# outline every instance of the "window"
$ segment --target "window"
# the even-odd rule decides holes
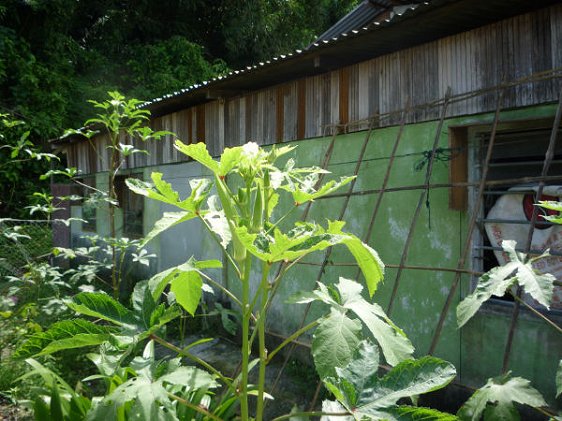
[[[133,193],[127,186],[124,181],[128,178],[142,178],[140,174],[132,174],[125,176],[117,176],[115,180],[115,184],[119,205],[122,211],[123,216],[122,225],[122,232],[124,237],[136,238],[144,236],[143,225],[144,203],[143,196]]]
[[[91,189],[96,187],[96,181],[95,177],[87,177],[80,180],[83,185],[82,188],[81,195],[84,199],[82,205],[82,218],[85,222],[82,223],[82,230],[86,232],[97,232],[96,217],[96,209],[98,205],[98,196],[95,190]],[[92,187],[90,189],[86,186]]]
[[[534,204],[541,200],[549,200],[562,201],[562,145],[558,142],[553,160],[546,177],[542,197],[536,197],[545,156],[549,143],[553,122],[543,120],[500,125],[496,134],[480,209],[478,209],[477,227],[473,234],[473,267],[475,271],[484,272],[507,261],[501,247],[502,240],[515,240],[519,251],[525,251],[527,244]],[[558,279],[562,279],[562,226],[549,224],[539,217],[534,228],[530,251],[539,254],[548,248],[553,256],[539,261],[534,265],[537,270],[554,274]],[[475,127],[468,130],[470,146],[469,163],[469,178],[475,185],[481,178],[486,154],[490,139],[490,128]],[[562,288],[555,287],[552,308],[562,310]],[[469,204],[472,209],[477,202],[478,186],[469,188]],[[537,304],[529,297],[524,298],[532,305]],[[503,300],[514,300],[508,293]]]

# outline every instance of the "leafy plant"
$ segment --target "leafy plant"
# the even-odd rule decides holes
[[[383,377],[378,377],[379,356],[377,347],[368,341],[361,341],[351,359],[347,365],[335,367],[335,375],[324,378],[324,382],[327,388],[337,400],[338,404],[329,401],[324,403],[322,407],[337,411],[347,412],[351,415],[343,419],[362,421],[366,419],[435,420],[456,420],[454,416],[431,409],[408,405],[402,405],[398,403],[401,399],[410,398],[442,388],[452,381],[456,375],[456,370],[451,364],[437,358],[427,356],[418,360],[408,359],[399,363]]]
[[[31,402],[23,402],[32,406],[36,420],[41,421],[61,420],[62,421],[77,421],[84,420],[88,411],[91,406],[91,400],[84,396],[74,389],[59,376],[51,370],[32,358],[26,360],[26,362],[32,369],[18,379],[21,381],[36,376],[40,376],[44,385],[35,387],[36,398]]]
[[[536,257],[530,257],[515,250],[516,242],[505,239],[502,243],[503,250],[509,257],[510,261],[504,265],[493,268],[479,278],[475,291],[464,299],[457,307],[457,319],[460,328],[464,325],[492,295],[503,296],[510,287],[517,284],[541,304],[549,308],[554,286],[555,277],[550,274],[543,274],[535,270],[532,266],[533,262],[549,256],[548,252]]]
[[[182,200],[169,184],[163,181],[160,174],[153,174],[154,188],[135,180],[129,180],[128,184],[133,191],[178,207],[180,212],[165,214],[148,236],[147,241],[167,228],[196,217],[206,226],[222,249],[242,284],[242,296],[236,299],[242,310],[242,377],[240,387],[241,419],[249,418],[248,392],[249,351],[254,335],[250,335],[250,319],[256,320],[260,356],[256,413],[256,419],[261,420],[263,416],[266,366],[269,361],[265,347],[265,326],[267,309],[273,296],[272,291],[281,280],[281,276],[270,284],[268,277],[272,265],[300,259],[309,253],[339,244],[345,245],[356,258],[365,278],[371,295],[375,292],[378,282],[382,279],[383,265],[375,251],[354,236],[342,231],[343,223],[331,221],[326,228],[314,223],[300,223],[284,234],[278,226],[279,221],[271,221],[272,212],[278,202],[280,190],[288,191],[293,197],[295,207],[327,194],[351,181],[352,177],[331,182],[322,187],[315,185],[322,170],[316,168],[298,169],[288,166],[283,169],[274,166],[277,159],[291,151],[291,147],[274,148],[269,151],[262,150],[255,144],[249,143],[241,147],[226,148],[219,162],[214,161],[203,144],[186,145],[177,140],[177,148],[212,171],[217,195],[210,195],[209,180],[191,181],[192,192],[189,198]],[[254,297],[250,297],[250,275],[254,258],[261,263],[262,280]],[[226,177],[233,178],[232,182],[226,183]]]
[[[404,360],[412,358],[414,348],[402,330],[391,321],[378,304],[369,302],[362,297],[361,293],[363,288],[359,283],[340,277],[338,284],[333,287],[318,283],[319,288],[310,293],[303,293],[294,300],[299,303],[308,303],[314,301],[320,301],[330,306],[331,310],[330,314],[319,320],[312,345],[312,351],[320,377],[324,378],[333,374],[335,369],[347,365],[361,340],[362,334],[361,321],[368,330],[381,348],[388,364],[394,366]],[[348,349],[352,352],[345,352],[340,355],[330,351],[331,347],[338,349]],[[351,313],[359,319],[350,318]],[[341,360],[342,356],[348,360]]]
[[[528,405],[532,407],[537,407],[546,406],[544,399],[538,391],[530,386],[530,381],[519,377],[510,378],[510,372],[506,374],[489,380],[486,384],[475,392],[467,402],[459,410],[458,415],[461,420],[480,420],[483,414],[485,420],[520,420],[519,413],[513,404],[515,402]]]
[[[122,383],[96,404],[88,416],[91,419],[128,419],[135,418],[147,420],[160,419],[177,419],[173,414],[178,412],[174,402],[180,400],[184,403],[188,403],[188,408],[194,416],[196,407],[203,411],[202,398],[207,395],[210,390],[218,386],[211,374],[197,368],[181,366],[179,358],[165,361],[156,361],[154,354],[154,342],[149,340],[142,355],[133,359],[130,364],[131,372],[131,378]],[[199,405],[190,402],[192,394],[198,395]],[[189,419],[184,412],[184,419]]]
[[[123,261],[126,251],[134,243],[128,243],[123,247],[124,240],[117,238],[115,208],[119,206],[115,180],[126,158],[132,155],[141,153],[146,154],[147,150],[135,148],[132,143],[133,139],[139,139],[144,142],[151,140],[157,140],[172,133],[165,131],[154,131],[147,124],[150,112],[139,107],[143,102],[136,99],[127,99],[118,92],[108,92],[109,99],[101,102],[91,100],[92,105],[101,111],[97,116],[86,121],[83,129],[74,129],[65,131],[65,136],[83,136],[99,154],[98,146],[91,139],[96,135],[101,134],[107,136],[109,143],[107,147],[110,151],[108,163],[109,169],[108,181],[109,191],[102,195],[101,200],[108,202],[110,235],[106,240],[111,250],[111,282],[114,299],[119,297]],[[128,136],[131,143],[123,143],[123,136]],[[72,175],[73,171],[66,170],[67,175]],[[88,185],[80,184],[84,187],[92,189]]]
[[[521,301],[519,297],[510,290],[516,284],[539,303],[548,309],[552,300],[555,278],[552,274],[540,272],[534,269],[533,263],[540,259],[549,257],[548,249],[541,255],[533,257],[516,251],[516,241],[503,240],[502,247],[509,260],[506,264],[494,268],[482,275],[479,279],[474,292],[466,297],[457,307],[457,320],[460,328],[474,316],[483,303],[493,296],[502,296],[509,291],[517,300]],[[510,378],[510,371],[495,378],[490,378],[484,386],[477,390],[458,412],[458,416],[464,420],[479,420],[483,416],[485,420],[499,419],[512,420],[520,420],[519,413],[513,403],[525,404],[535,408],[546,406],[545,400],[537,390],[531,387],[528,380],[518,377]],[[538,205],[544,208],[561,212],[562,208],[562,202],[541,201]],[[556,398],[560,395],[562,388],[562,360],[556,375]],[[560,216],[548,215],[541,215],[542,218],[554,223],[562,223]],[[545,315],[541,317],[556,327]],[[545,414],[555,416],[541,410]],[[558,333],[562,332],[557,326]]]

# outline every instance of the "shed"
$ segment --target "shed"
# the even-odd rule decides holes
[[[536,254],[551,246],[553,268],[561,265],[562,245],[557,229],[541,222],[527,204],[545,196],[561,199],[562,186],[562,146],[557,140],[560,134],[562,55],[562,4],[548,0],[435,0],[429,2],[372,0],[363,3],[305,50],[298,50],[153,100],[143,105],[152,112],[151,127],[173,131],[186,143],[204,141],[216,157],[226,147],[253,141],[263,145],[296,142],[295,158],[299,165],[321,165],[336,175],[358,174],[353,188],[313,203],[306,217],[313,220],[345,218],[349,229],[377,250],[387,266],[385,281],[375,299],[414,342],[419,356],[429,352],[456,364],[459,384],[474,388],[507,369],[530,380],[556,407],[554,373],[561,355],[562,336],[539,316],[545,315],[559,325],[562,320],[560,274],[557,279],[554,303],[549,311],[524,298],[491,300],[464,328],[457,329],[454,308],[474,287],[477,277],[501,260],[498,233],[517,228],[521,233],[520,250]],[[272,336],[286,336],[318,310],[312,307],[285,309],[285,299],[298,290],[313,288],[317,279],[332,283],[340,273],[352,278],[358,275],[345,252],[336,250],[300,264],[280,292],[269,329]],[[183,194],[188,192],[187,178],[205,175],[200,166],[177,152],[171,137],[148,145],[149,155],[136,155],[126,160],[121,174],[146,179],[157,170]],[[208,257],[209,246],[197,226],[183,224],[156,239],[150,247],[159,255],[158,271],[180,263],[190,256]],[[95,139],[102,154],[96,154],[88,142],[70,137],[55,142],[67,154],[69,166],[77,166],[89,183],[107,184],[108,159],[102,138]],[[146,234],[167,208],[154,202],[130,199],[130,205],[141,209],[134,229]],[[97,211],[97,233],[108,233],[102,210]],[[85,231],[78,222],[72,226],[73,239]],[[72,208],[73,215],[81,215],[81,207]],[[517,205],[501,204],[512,198]]]

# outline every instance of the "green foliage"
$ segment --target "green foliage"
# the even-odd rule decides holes
[[[351,361],[360,341],[361,325],[360,321],[350,319],[340,312],[332,308],[330,315],[321,321],[314,334],[312,349],[312,353],[317,371],[321,378],[325,378],[334,375],[336,367],[343,367]]]
[[[170,396],[170,392],[182,396],[188,395],[192,392],[204,390],[205,392],[218,386],[213,376],[194,367],[182,367],[178,359],[166,361],[157,361],[154,356],[154,344],[151,340],[146,346],[142,356],[134,358],[131,363],[131,367],[134,371],[134,376],[121,384],[99,402],[88,415],[89,420],[117,419],[124,414],[124,419],[163,420],[175,420],[176,406]]]
[[[132,310],[127,308],[120,303],[104,293],[79,293],[72,300],[67,302],[68,307],[80,314],[109,322],[110,326],[101,326],[81,319],[61,321],[54,324],[46,331],[33,336],[26,341],[16,352],[15,356],[21,358],[42,355],[68,349],[97,345],[107,341],[123,342],[125,336],[129,336],[133,342],[144,339],[164,325],[180,315],[179,309],[175,306],[166,307],[162,304],[157,304],[153,298],[147,282],[143,282],[136,285],[132,298]],[[130,340],[124,340],[126,345]]]
[[[215,162],[202,144],[186,145],[178,142],[176,147],[211,170],[217,195],[210,195],[212,184],[210,179],[192,180],[190,197],[183,199],[157,172],[152,175],[153,184],[128,179],[128,186],[137,193],[179,208],[180,212],[166,214],[142,244],[174,225],[192,219],[197,219],[209,230],[240,277],[244,291],[239,298],[202,272],[206,269],[222,267],[219,261],[198,262],[192,259],[181,265],[168,269],[137,285],[132,296],[132,310],[104,293],[82,292],[66,303],[70,309],[108,324],[113,327],[100,327],[89,322],[66,321],[65,326],[55,324],[52,328],[28,341],[19,351],[19,355],[44,354],[70,348],[110,343],[123,356],[111,363],[116,371],[126,355],[133,352],[137,342],[150,338],[185,356],[193,358],[186,350],[177,349],[156,335],[158,329],[179,315],[178,305],[193,316],[201,299],[203,289],[208,287],[203,280],[221,289],[241,307],[243,344],[241,376],[233,383],[204,362],[194,359],[220,378],[231,393],[238,389],[239,396],[231,395],[227,401],[221,400],[214,408],[223,413],[236,402],[240,401],[242,418],[248,419],[248,395],[257,394],[256,419],[263,419],[263,401],[266,396],[264,380],[268,360],[264,342],[265,322],[268,303],[273,297],[267,282],[267,275],[272,265],[299,259],[308,254],[339,244],[346,245],[363,272],[371,296],[382,279],[384,266],[376,252],[353,235],[342,231],[344,222],[329,222],[327,229],[313,223],[298,223],[286,233],[278,225],[285,217],[272,221],[273,209],[280,199],[279,191],[303,202],[313,200],[330,193],[349,182],[349,178],[317,186],[320,175],[326,172],[317,168],[294,169],[291,163],[282,169],[275,165],[277,159],[291,151],[292,146],[265,151],[253,143],[226,150],[219,162]],[[316,333],[313,353],[319,362],[326,355],[321,374],[325,376],[337,374],[332,369],[350,361],[360,341],[362,321],[381,344],[387,360],[394,364],[411,355],[411,346],[401,331],[390,322],[380,307],[370,304],[361,297],[362,286],[351,281],[340,280],[340,296],[329,317],[321,321]],[[171,417],[177,404],[173,404],[165,384],[172,384],[174,393],[186,386],[185,379],[194,376],[177,367],[162,375],[139,376],[139,368],[130,363],[136,377],[115,381],[104,399],[89,412],[90,419],[116,416],[119,408],[130,416],[138,415],[146,419]],[[126,101],[118,93],[111,93],[111,100],[95,105],[104,112],[88,124],[101,125],[115,135],[123,129],[133,134],[142,126],[145,114],[135,112],[137,103]],[[260,352],[258,385],[255,391],[248,383],[250,344],[249,325],[251,317],[257,322]],[[262,262],[262,281],[254,298],[249,295],[251,265],[255,257]],[[108,239],[103,247],[110,247],[124,253],[131,243],[122,239]],[[341,335],[341,348],[336,353],[323,351],[333,335]],[[205,395],[210,384],[197,384],[187,391]],[[168,302],[178,303],[168,307],[159,301],[169,285]],[[95,358],[108,377],[107,363],[112,359],[105,353],[106,364]],[[73,257],[78,253],[60,249],[59,253]],[[348,318],[347,311],[357,314],[359,320]],[[82,132],[87,138],[93,135],[90,129]],[[114,150],[121,153],[119,148],[114,140]],[[123,125],[125,115],[130,116]],[[180,400],[186,407],[194,408]]]
[[[510,373],[495,378],[489,379],[486,385],[477,390],[465,404],[459,410],[458,415],[461,420],[471,420],[475,421],[480,420],[483,414],[485,420],[519,420],[520,416],[514,404],[515,403],[525,404],[534,407],[546,406],[546,402],[538,391],[530,386],[530,381],[519,377],[510,378]]]
[[[377,377],[378,363],[378,352],[375,346],[363,340],[357,349],[356,353],[346,366],[335,367],[336,374],[324,380],[325,385],[347,412],[354,415],[349,419],[361,420],[365,419],[387,419],[414,420],[418,419],[441,420],[452,420],[456,417],[430,409],[399,405],[398,400],[437,390],[446,386],[457,375],[454,367],[449,363],[434,357],[424,357],[418,360],[404,360],[382,377]]]
[[[319,327],[315,334],[313,344],[313,353],[319,373],[322,378],[326,377],[337,367],[342,367],[337,361],[349,362],[352,358],[357,346],[361,339],[360,321],[368,329],[380,346],[388,363],[393,366],[406,359],[411,358],[414,348],[402,330],[392,323],[378,304],[367,302],[361,295],[363,287],[356,282],[340,277],[335,289],[318,282],[319,288],[310,293],[303,293],[294,300],[300,303],[306,303],[314,301],[321,301],[330,306],[331,312],[327,318],[320,320]],[[350,318],[350,314],[355,314],[360,320]],[[356,325],[356,330],[350,327]],[[338,338],[337,342],[332,340]]]
[[[180,201],[179,194],[172,189],[170,184],[162,180],[162,174],[155,172],[151,175],[154,185],[150,184],[138,179],[127,179],[126,182],[129,188],[136,193],[180,208],[182,212],[165,212],[162,219],[157,222],[152,230],[144,239],[141,244],[145,245],[160,233],[169,228],[178,224],[192,219],[201,214],[200,210],[202,203],[210,192],[210,182],[206,179],[202,179],[190,180],[191,193],[189,197]]]
[[[240,2],[218,1],[213,2],[168,0],[165,5],[145,0],[136,2],[135,7],[113,0],[78,2],[70,0],[42,0],[30,1],[6,0],[0,8],[0,107],[27,121],[30,141],[40,149],[47,149],[46,140],[58,136],[65,127],[78,127],[93,110],[85,104],[87,99],[102,101],[107,91],[117,90],[144,100],[160,97],[223,74],[231,68],[241,68],[305,46],[353,7],[358,0],[308,2],[304,1],[262,1]],[[11,164],[9,181],[10,195],[5,196],[2,215],[21,218],[20,209],[36,186],[34,176],[48,170],[44,165],[26,166]]]
[[[47,331],[38,333],[30,337],[14,354],[14,358],[25,358],[31,356],[38,356],[53,353],[64,349],[77,348],[98,345],[109,339],[109,335],[116,330],[106,326],[101,326],[85,320],[76,319],[74,320],[65,320],[54,323]]]
[[[354,235],[343,231],[344,221],[328,221],[326,228],[316,223],[297,222],[287,228],[290,213],[304,203],[314,201],[353,181],[352,176],[320,183],[328,173],[318,167],[296,168],[291,158],[280,168],[277,159],[291,152],[293,147],[264,150],[254,143],[226,149],[218,162],[211,157],[204,144],[186,145],[177,140],[176,149],[207,167],[212,176],[190,181],[191,194],[185,199],[158,173],[152,173],[152,184],[136,179],[126,180],[131,191],[178,208],[178,212],[167,212],[145,239],[132,241],[114,236],[102,239],[92,235],[92,246],[71,250],[58,247],[52,254],[71,259],[87,257],[88,261],[75,269],[60,271],[48,265],[31,264],[27,273],[13,279],[16,292],[51,287],[50,306],[61,308],[61,292],[74,291],[79,284],[90,288],[100,269],[112,269],[114,298],[102,292],[82,291],[66,302],[69,309],[95,320],[73,319],[58,321],[44,332],[40,326],[16,352],[15,357],[42,356],[76,348],[99,346],[98,353],[88,355],[101,374],[87,377],[84,381],[104,380],[104,396],[83,396],[52,371],[34,360],[26,360],[34,368],[23,380],[39,374],[44,381],[33,402],[36,419],[170,419],[233,419],[240,405],[240,419],[247,421],[254,412],[256,421],[263,420],[266,397],[265,374],[270,360],[291,341],[285,341],[268,355],[265,343],[266,314],[287,268],[308,254],[344,244],[362,271],[370,298],[375,294],[384,274],[384,265],[376,252]],[[380,306],[363,298],[363,285],[341,277],[335,286],[318,283],[318,289],[301,295],[296,301],[303,304],[318,301],[329,306],[330,313],[293,333],[292,339],[314,328],[312,353],[318,374],[336,401],[324,401],[323,408],[352,420],[380,419],[399,420],[456,420],[456,416],[416,406],[417,396],[445,387],[456,375],[453,365],[433,357],[412,358],[414,349],[404,332],[391,321]],[[197,220],[210,232],[242,286],[238,296],[205,273],[206,269],[222,268],[222,262],[189,260],[137,284],[128,307],[118,300],[118,287],[125,256],[130,252],[134,261],[146,265],[152,255],[140,247],[164,231],[189,220]],[[232,380],[190,352],[195,343],[181,349],[162,338],[163,327],[184,312],[194,317],[204,291],[212,291],[211,286],[219,288],[239,307],[239,312],[215,306],[226,328],[233,333],[238,330],[234,322],[241,314],[242,358],[240,374]],[[90,139],[100,131],[109,133],[112,162],[109,193],[99,192],[103,201],[110,203],[110,209],[117,205],[113,181],[125,157],[146,152],[121,142],[123,133],[141,140],[158,139],[171,133],[154,131],[147,126],[148,112],[138,108],[140,101],[127,99],[116,91],[104,102],[91,101],[101,114],[87,121],[85,129],[67,132]],[[516,282],[540,303],[548,306],[552,293],[552,277],[536,273],[531,266],[534,260],[516,251],[514,242],[505,241],[504,248],[512,261],[482,276],[476,291],[458,307],[459,323],[464,324],[490,296],[502,294]],[[522,379],[491,379],[458,413],[466,419],[519,417],[512,402],[537,406],[544,405],[544,399]],[[198,364],[206,370],[182,366],[179,358],[159,360],[154,357],[154,342]],[[52,196],[39,192],[30,211],[44,213],[48,219],[57,210]],[[31,146],[25,133],[18,142],[3,149],[16,156]],[[16,244],[29,239],[27,234],[14,230],[4,236]],[[274,209],[286,197],[293,206],[288,213],[278,216]],[[379,348],[387,363],[393,367],[385,376],[379,376]],[[20,313],[2,302],[0,316],[8,320]],[[77,171],[53,169],[44,176],[74,177]],[[47,160],[54,158],[48,154],[31,150],[29,159]],[[250,350],[257,337],[259,357],[250,363]],[[255,365],[258,369],[256,386],[249,385],[249,373]],[[261,281],[250,288],[253,271],[261,273]],[[255,411],[250,410],[250,395],[256,395]],[[17,127],[19,123],[6,119],[5,128]],[[364,334],[377,341],[378,347],[364,339]],[[279,269],[275,278],[268,277],[273,267]],[[142,343],[146,345],[142,356],[137,355]],[[111,263],[95,255],[111,256]],[[560,395],[560,369],[556,381]],[[222,385],[222,394],[212,392]]]
[[[36,387],[37,396],[33,402],[34,415],[36,420],[41,421],[50,421],[54,420],[69,421],[77,421],[84,420],[87,412],[91,406],[91,401],[73,389],[58,375],[48,368],[33,359],[27,359],[26,363],[32,367],[32,370],[27,372],[20,380],[36,376],[40,376],[43,382],[43,386]]]
[[[558,216],[552,215],[541,215],[542,218],[546,220],[555,224],[562,224],[562,217],[559,213],[562,212],[562,202],[550,201],[539,201],[539,206],[545,209],[551,210],[559,212]]]
[[[33,144],[30,138],[30,128],[23,121],[5,113],[0,113],[0,177],[3,181],[3,194],[0,201],[0,215],[21,218],[27,215],[23,205],[29,203],[34,192],[41,188],[46,189],[49,185],[45,183],[37,183],[37,177],[47,169],[48,163],[52,160],[60,159],[53,154],[43,152]]]
[[[549,308],[552,296],[555,278],[552,274],[541,274],[532,267],[533,262],[542,258],[549,257],[548,253],[532,258],[524,254],[515,251],[516,242],[507,240],[502,243],[503,249],[510,259],[505,265],[494,268],[480,277],[475,291],[464,299],[457,307],[457,319],[460,328],[477,312],[481,305],[493,295],[502,297],[512,285],[517,284],[541,304]]]

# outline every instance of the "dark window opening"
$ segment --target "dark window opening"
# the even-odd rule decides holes
[[[547,200],[558,201],[562,200],[562,179],[555,178],[562,175],[562,142],[558,142],[541,197],[537,197],[537,191],[551,134],[551,127],[545,126],[504,130],[499,130],[496,134],[494,146],[488,168],[487,183],[478,217],[478,229],[475,235],[473,255],[475,270],[485,272],[497,266],[506,263],[507,258],[502,251],[501,244],[504,240],[517,240],[517,249],[524,252],[527,247],[530,223],[535,205],[539,200]],[[562,227],[550,224],[539,216],[536,221],[530,252],[539,253],[550,247],[553,257],[540,261],[535,265],[536,269],[554,274],[559,279],[562,274]],[[473,180],[480,180],[490,137],[490,132],[475,133],[475,151],[473,155]],[[556,286],[551,308],[562,309],[562,289]],[[501,299],[513,301],[511,294],[507,294]],[[554,214],[539,208],[539,214]],[[472,195],[476,198],[477,188],[473,188]],[[532,300],[526,296],[529,303],[533,304]]]

